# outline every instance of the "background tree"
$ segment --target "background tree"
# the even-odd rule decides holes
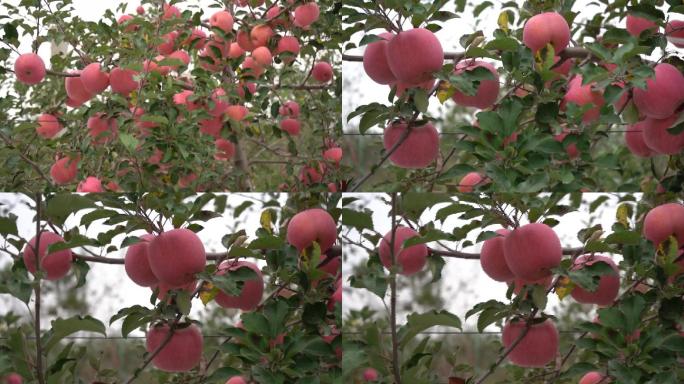
[[[194,2],[146,0],[132,13],[135,4],[124,1],[95,21],[83,20],[70,2],[38,0],[0,3],[3,12],[0,60],[1,101],[0,116],[5,123],[1,131],[2,147],[0,186],[4,190],[31,190],[47,187],[88,192],[107,190],[144,191],[163,188],[202,190],[253,190],[300,189],[306,186],[322,190],[335,189],[347,169],[339,166],[342,155],[337,139],[341,130],[339,100],[341,94],[338,51],[343,38],[334,1],[210,1]],[[48,43],[54,48],[45,53]]]

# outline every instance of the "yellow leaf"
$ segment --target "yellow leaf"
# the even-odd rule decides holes
[[[616,220],[626,228],[629,228],[629,217],[631,214],[631,206],[625,203],[618,205],[618,207],[616,213]]]
[[[261,212],[260,221],[261,226],[265,229],[270,233],[272,233],[272,227],[271,222],[272,218],[270,209],[267,209]]]
[[[559,278],[555,288],[555,292],[559,299],[561,300],[569,294],[570,294],[572,290],[575,286],[573,282],[566,276],[564,276]]]
[[[509,29],[508,26],[509,22],[508,15],[507,11],[502,11],[499,16],[498,19],[498,24],[500,29],[507,33],[508,33]]]
[[[219,291],[218,288],[214,287],[210,282],[205,282],[203,288],[200,292],[199,296],[203,304],[206,305],[215,298]]]

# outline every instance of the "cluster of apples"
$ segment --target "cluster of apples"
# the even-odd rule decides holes
[[[98,62],[89,63],[81,70],[71,71],[64,84],[67,97],[67,106],[77,108],[110,88],[112,92],[127,98],[140,87],[146,76],[153,71],[165,77],[172,73],[189,88],[173,96],[173,103],[190,111],[203,107],[212,117],[199,120],[199,131],[215,138],[216,160],[228,160],[235,155],[235,144],[220,135],[226,120],[243,121],[250,111],[241,101],[247,92],[256,93],[256,85],[252,80],[260,78],[266,69],[273,65],[274,57],[278,56],[284,65],[292,63],[301,50],[298,37],[286,35],[294,27],[306,30],[319,19],[319,8],[314,0],[293,7],[293,1],[286,8],[272,4],[264,13],[263,20],[250,27],[247,22],[240,22],[240,27],[234,30],[235,20],[228,10],[217,11],[209,19],[209,26],[216,32],[208,34],[198,28],[191,31],[172,31],[162,36],[164,41],[157,48],[158,54],[153,60],[144,60],[142,73],[122,66],[113,66],[110,70]],[[238,102],[222,88],[216,89],[208,99],[194,94],[192,81],[179,76],[190,66],[194,56],[196,65],[210,71],[220,73],[234,61],[241,60],[241,74],[234,87],[239,98]],[[87,126],[92,145],[104,145],[117,138],[118,133],[117,114],[110,115],[100,112],[88,117]],[[15,73],[19,81],[31,85],[39,84],[46,75],[45,63],[35,52],[19,55],[15,63]],[[51,167],[50,174],[55,184],[62,185],[70,183],[77,177],[79,156],[61,156]],[[46,139],[59,138],[64,131],[59,112],[43,113],[37,119],[37,134]],[[137,103],[131,105],[130,116],[139,130],[138,137],[143,140],[159,124],[142,120],[145,110]],[[311,70],[310,76],[317,82],[326,83],[332,80],[334,73],[331,65],[324,61],[317,61]],[[295,109],[287,109],[280,127],[293,136],[299,134],[299,106]],[[122,15],[118,20],[119,28],[128,33],[136,33],[142,16]],[[77,187],[79,192],[101,192],[105,190],[99,177],[90,176]],[[183,17],[177,6],[164,4],[162,19],[176,22]],[[158,148],[148,162],[159,165],[162,171],[168,168],[159,164],[163,154]],[[106,189],[118,191],[119,187],[114,181],[105,185]],[[239,6],[262,6],[263,0],[256,5],[240,1]],[[176,59],[175,64],[161,64],[166,59]],[[145,9],[141,6],[136,9],[139,15],[145,15]],[[187,177],[186,184],[194,179],[192,174]]]
[[[432,32],[420,27],[395,34],[388,32],[379,35],[380,40],[368,44],[363,56],[363,64],[366,74],[375,82],[396,87],[396,93],[400,98],[407,88],[421,87],[430,91],[435,85],[434,73],[442,68],[443,60],[443,51],[439,41]],[[684,77],[677,68],[669,64],[662,63],[655,66],[656,77],[648,81],[646,89],[633,88],[634,102],[644,119],[640,122],[629,127],[625,135],[628,148],[638,156],[650,156],[658,154],[677,154],[684,148],[684,133],[673,135],[666,131],[679,121],[679,107],[684,101]],[[397,147],[389,159],[396,166],[406,168],[425,168],[437,158],[439,150],[439,132],[430,122],[410,128],[410,132],[403,143]],[[563,16],[555,12],[546,12],[531,17],[526,23],[523,30],[523,43],[535,54],[550,44],[557,54],[566,49],[570,41],[571,33],[568,23]],[[481,80],[475,95],[469,96],[457,90],[451,98],[460,105],[482,109],[490,108],[496,102],[499,91],[499,78],[495,67],[483,61],[467,59],[458,63],[454,69],[456,75],[483,66],[495,76],[494,80]],[[591,106],[582,114],[582,122],[587,124],[596,122],[605,103],[603,92],[592,82],[583,85],[582,75],[574,75],[568,81],[567,89],[561,103],[563,111],[571,103],[580,107]],[[393,149],[409,127],[405,121],[394,121],[385,129],[383,143],[386,150]],[[646,30],[654,30],[658,28],[653,22],[630,15],[627,18],[627,31],[636,36]],[[679,47],[684,47],[684,21],[674,21],[667,24],[666,31],[669,40]],[[462,179],[459,185],[460,192],[470,192],[477,186],[487,182],[486,177],[474,171]],[[572,66],[572,60],[565,60],[552,69],[560,75],[567,77]],[[620,99],[612,103],[615,109],[620,110],[627,104],[629,96],[624,92]],[[579,152],[575,144],[571,143],[565,148],[570,159],[578,158]],[[553,136],[556,141],[563,142],[571,132],[565,127],[562,133]],[[515,95],[525,96],[530,90],[516,89]],[[518,138],[516,133],[506,141],[514,141]],[[605,64],[606,69],[613,70],[615,65]],[[403,60],[402,57],[411,57],[415,60]],[[614,84],[624,88],[624,83]],[[556,55],[556,62],[562,59]]]

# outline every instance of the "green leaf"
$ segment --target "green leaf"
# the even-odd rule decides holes
[[[77,194],[63,193],[55,196],[47,201],[46,215],[55,223],[60,225],[64,224],[65,220],[72,214],[84,209],[96,207],[95,203],[86,197]]]
[[[447,311],[442,310],[442,311],[433,310],[422,314],[415,313],[408,315],[406,325],[401,327],[398,334],[401,348],[402,347],[406,346],[416,335],[425,330],[435,326],[442,326],[463,329],[459,317]]]
[[[271,235],[266,235],[253,240],[249,245],[249,249],[278,249],[284,246],[285,242],[279,237]]]
[[[18,236],[16,221],[16,217],[0,217],[0,234],[4,237],[9,235],[13,235]]]
[[[119,141],[123,144],[123,145],[129,152],[134,153],[139,143],[137,139],[132,135],[127,133],[123,133],[119,134]]]
[[[106,330],[104,324],[98,320],[90,316],[76,316],[66,319],[59,318],[52,321],[51,328],[45,336],[45,341],[44,350],[46,354],[62,339],[77,332],[83,332],[81,331],[99,333],[106,337]]]
[[[349,226],[361,231],[364,229],[373,229],[373,224],[372,215],[368,212],[363,212],[347,208],[343,208],[341,215],[341,221],[343,225]]]

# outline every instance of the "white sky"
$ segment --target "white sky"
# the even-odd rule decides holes
[[[150,308],[149,300],[151,293],[150,288],[141,287],[132,282],[126,274],[123,265],[115,264],[89,263],[91,269],[87,277],[86,285],[78,289],[86,292],[91,306],[91,315],[107,324],[110,317],[120,309],[138,304]],[[225,234],[233,233],[240,229],[245,229],[250,239],[254,237],[255,230],[260,227],[259,221],[262,203],[256,202],[239,217],[239,221],[228,214],[201,224],[205,228],[197,234],[202,240],[207,252],[217,252],[225,250],[220,241]],[[11,212],[18,216],[17,226],[21,237],[27,240],[35,236],[35,225],[32,221],[35,213],[24,205],[17,205]],[[28,315],[26,307],[21,301],[9,295],[0,295],[0,314],[12,310],[23,316]],[[228,207],[238,207],[242,202],[255,198],[262,199],[260,194],[229,194]],[[202,302],[197,299],[193,301],[193,306],[190,316],[199,320],[206,311]],[[96,221],[84,235],[92,236],[107,229]],[[0,203],[16,202],[21,195],[0,193]],[[120,336],[121,320],[106,328],[108,335]],[[89,211],[82,211],[77,217],[71,216],[65,223],[66,229],[78,225],[81,216]],[[0,269],[11,263],[10,257],[0,251]],[[125,235],[119,235],[113,239],[112,244],[119,246]],[[126,249],[105,256],[123,258]],[[285,203],[286,195],[280,193],[278,200],[281,206]],[[54,316],[43,316],[43,321],[46,326]],[[205,208],[213,211],[213,201]],[[227,314],[233,314],[238,312],[226,309]],[[216,303],[210,303],[208,307],[217,307]],[[56,284],[46,280],[43,284]]]
[[[471,260],[452,258],[445,258],[446,264],[443,270],[442,279],[443,288],[440,295],[447,300],[444,308],[433,308],[447,310],[457,315],[463,320],[466,312],[478,303],[493,299],[506,302],[507,284],[492,280],[484,273],[478,260]],[[594,201],[599,194],[584,194],[583,198],[585,202],[579,211],[566,214],[560,218],[560,222],[554,229],[561,241],[563,247],[576,247],[582,245],[577,238],[577,233],[580,229],[599,224],[608,232],[615,220],[615,212],[618,200],[617,195],[607,195],[611,198],[606,202],[592,215],[588,210],[588,202]],[[365,206],[372,211],[374,228],[383,235],[391,229],[391,220],[389,216],[389,207],[381,200],[382,194],[352,194],[371,202]],[[353,289],[348,287],[344,292],[344,311],[357,310],[367,306],[382,312],[385,308],[379,298],[365,289]],[[366,251],[356,246],[346,246],[345,251],[345,262],[343,266],[343,278],[346,283],[355,266],[366,263],[368,256]],[[465,222],[451,216],[441,227],[435,223],[436,227],[448,233]],[[401,308],[405,304],[410,304],[415,293],[408,290],[401,290],[399,296],[397,308]],[[427,211],[421,216],[420,224],[424,225],[434,220],[436,212],[445,205],[441,204]],[[558,300],[556,295],[550,294],[548,312],[553,314],[557,309]],[[465,322],[464,329],[476,330],[477,315]],[[479,252],[482,242],[473,246],[458,250],[469,252]],[[347,235],[355,242],[361,238],[356,230],[351,230]],[[398,324],[404,324],[406,313],[398,312]],[[473,231],[467,239],[474,242],[480,231]],[[364,241],[365,245],[375,249],[377,245]],[[616,263],[621,260],[621,256],[611,255]],[[492,226],[482,230],[495,230],[501,227]],[[490,326],[487,330],[496,330],[495,326]],[[427,243],[431,246],[438,247],[435,243]],[[467,287],[467,292],[462,291],[463,286]],[[400,275],[399,279],[408,279]]]

